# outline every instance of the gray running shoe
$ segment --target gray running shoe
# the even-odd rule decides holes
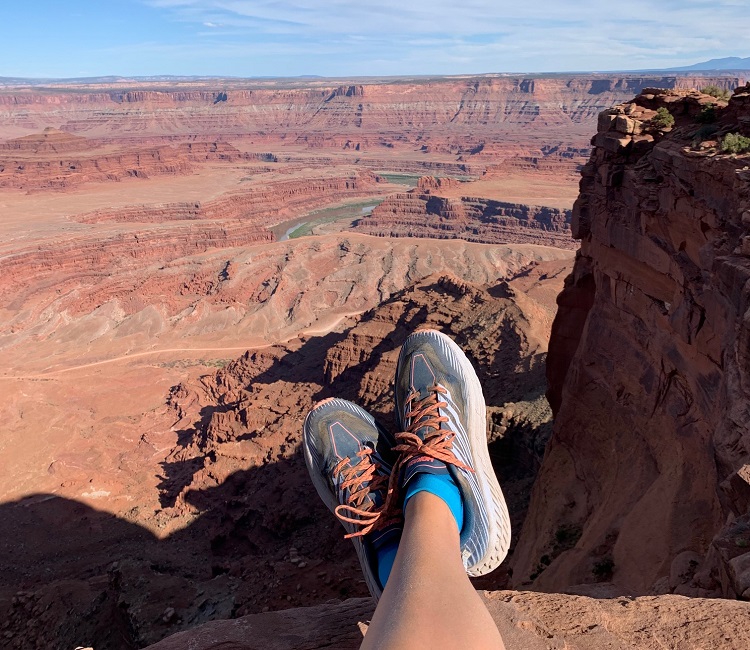
[[[371,415],[357,405],[342,399],[332,398],[317,403],[308,414],[303,425],[303,448],[306,465],[318,493],[325,504],[339,519],[348,533],[344,536],[353,540],[368,589],[376,600],[384,590],[377,577],[376,549],[400,538],[402,527],[401,511],[388,504],[389,484],[394,457],[390,448],[396,443],[391,435],[377,423]]]
[[[403,344],[397,366],[395,384],[396,416],[401,433],[396,434],[397,444],[394,450],[399,452],[398,467],[401,485],[410,478],[409,469],[415,465],[444,464],[459,488],[463,500],[464,520],[460,535],[462,558],[469,576],[485,575],[497,567],[506,556],[510,542],[510,521],[504,498],[489,457],[486,434],[486,409],[480,382],[472,365],[458,345],[446,335],[434,330],[423,330],[410,335]]]

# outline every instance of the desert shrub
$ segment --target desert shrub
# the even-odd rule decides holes
[[[701,90],[702,93],[710,95],[716,98],[721,100],[728,101],[731,95],[729,90],[722,89],[717,86],[712,84],[712,85],[707,86]]]
[[[709,124],[715,122],[717,117],[716,112],[716,107],[712,104],[707,104],[703,108],[699,114],[696,119],[699,123],[705,124]]]
[[[663,129],[670,128],[674,125],[675,121],[674,117],[671,114],[665,107],[660,107],[657,111],[656,115],[650,120],[651,125],[656,128],[661,130]]]
[[[722,138],[720,147],[722,152],[727,153],[740,154],[750,152],[750,138],[734,133],[729,133]]]

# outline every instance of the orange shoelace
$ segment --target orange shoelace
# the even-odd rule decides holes
[[[439,410],[448,406],[447,402],[438,399],[438,395],[446,394],[447,390],[438,384],[429,388],[429,394],[417,403],[404,417],[412,422],[406,430],[395,435],[397,444],[391,449],[399,454],[389,479],[376,473],[379,465],[372,459],[373,449],[366,448],[359,451],[360,463],[351,467],[348,458],[341,460],[334,469],[334,475],[343,474],[342,489],[350,488],[349,503],[337,506],[335,513],[340,520],[363,527],[356,532],[347,534],[345,538],[358,537],[401,521],[402,513],[399,503],[399,475],[403,466],[411,459],[422,456],[426,456],[468,471],[473,472],[472,468],[457,459],[452,449],[452,441],[456,434],[448,429],[440,429],[441,424],[448,422],[450,418],[439,415]],[[387,491],[383,505],[375,510],[362,505],[370,492],[383,488]],[[434,430],[422,439],[415,432],[426,427]],[[412,391],[407,398],[407,403],[418,399],[420,391]],[[363,470],[362,463],[366,464]]]
[[[413,458],[421,456],[426,456],[468,471],[474,471],[471,467],[458,460],[452,450],[452,441],[456,434],[448,429],[440,428],[441,424],[449,422],[449,417],[439,415],[439,410],[447,407],[448,403],[438,399],[438,395],[445,395],[448,391],[440,385],[435,385],[429,388],[429,394],[423,399],[418,401],[415,407],[404,415],[406,419],[411,419],[411,423],[406,431],[397,433],[395,437],[398,444],[391,449],[399,453],[399,457],[394,468],[394,472]],[[421,438],[415,432],[426,427],[434,431]],[[407,397],[407,402],[417,399],[420,393],[414,390]]]
[[[374,530],[378,530],[398,521],[398,514],[389,515],[389,481],[387,477],[376,473],[380,465],[372,458],[373,450],[365,447],[355,454],[361,459],[359,463],[353,466],[349,466],[350,458],[342,459],[333,470],[335,476],[342,475],[343,480],[339,489],[349,489],[348,503],[336,506],[335,513],[339,520],[363,527],[359,530],[348,534],[344,538],[363,536]],[[364,503],[370,493],[382,488],[386,488],[386,496],[384,504],[379,508],[373,509]]]

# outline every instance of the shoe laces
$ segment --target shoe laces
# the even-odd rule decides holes
[[[442,424],[449,422],[449,417],[440,414],[440,409],[444,409],[449,405],[446,401],[439,399],[439,395],[445,395],[449,391],[438,384],[429,387],[427,396],[418,401],[420,392],[414,389],[407,397],[407,403],[416,400],[416,405],[403,416],[412,421],[406,430],[395,435],[398,444],[391,449],[400,454],[396,465],[399,469],[411,459],[420,456],[426,456],[468,471],[473,472],[472,468],[458,459],[452,449],[452,441],[456,434],[448,428],[441,428]],[[433,430],[421,436],[416,432],[423,429]]]
[[[350,457],[342,459],[333,469],[334,477],[341,477],[340,490],[348,490],[347,503],[336,506],[335,513],[340,520],[363,528],[344,536],[348,538],[363,536],[374,530],[379,530],[398,521],[400,513],[394,511],[390,504],[390,481],[388,477],[378,473],[381,464],[373,457],[374,451],[371,447],[365,447],[355,454],[361,460],[352,466]],[[385,488],[386,493],[382,507],[373,508],[373,501],[366,503],[369,494]]]
[[[412,421],[406,430],[395,434],[397,444],[391,448],[400,455],[392,468],[389,478],[377,472],[381,465],[373,457],[373,449],[367,446],[356,453],[361,461],[352,466],[349,458],[342,459],[333,469],[334,477],[341,476],[340,490],[349,489],[347,503],[336,506],[335,513],[340,520],[363,528],[344,536],[348,538],[363,536],[372,531],[380,530],[392,524],[401,522],[403,515],[399,502],[399,476],[404,465],[414,457],[427,456],[470,472],[475,471],[456,457],[452,449],[452,441],[456,433],[446,428],[441,428],[442,424],[449,422],[449,418],[440,414],[440,410],[448,406],[447,402],[437,397],[448,392],[444,387],[436,384],[428,388],[428,396],[419,400],[420,392],[414,389],[407,397],[407,402],[417,402],[403,417]],[[386,490],[382,506],[375,508],[365,502],[370,493],[382,489]],[[424,429],[432,429],[431,433],[421,436],[415,432]]]
[[[417,402],[405,415],[404,419],[411,419],[411,423],[405,430],[394,435],[397,443],[391,450],[399,454],[390,474],[383,510],[389,513],[389,521],[398,520],[403,514],[400,504],[400,476],[402,467],[415,457],[427,456],[473,473],[474,469],[460,461],[452,450],[452,441],[456,433],[446,428],[441,428],[442,424],[449,422],[449,418],[440,414],[440,410],[448,406],[447,402],[439,399],[438,395],[445,395],[448,391],[440,385],[436,384],[428,388],[428,396],[419,400],[420,392],[414,389],[407,397],[407,402]],[[415,432],[425,428],[433,430],[422,437]]]

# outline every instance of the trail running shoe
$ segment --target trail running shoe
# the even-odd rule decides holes
[[[347,532],[345,536],[353,541],[368,588],[375,599],[379,599],[383,589],[377,578],[375,547],[399,537],[402,529],[402,519],[400,511],[386,503],[392,466],[394,458],[390,448],[396,443],[392,436],[380,426],[370,414],[355,404],[342,399],[331,398],[316,404],[306,417],[303,428],[303,448],[306,465],[318,493],[325,504],[339,519]]]
[[[458,345],[446,335],[434,330],[423,330],[410,335],[403,344],[397,365],[395,385],[396,415],[401,433],[396,434],[397,444],[394,448],[399,454],[397,471],[401,473],[400,482],[404,481],[404,469],[419,463],[438,465],[443,463],[459,488],[463,504],[463,525],[459,534],[463,562],[469,576],[485,575],[497,567],[506,556],[510,541],[510,522],[506,504],[489,457],[486,434],[486,409],[480,382],[472,365]]]

